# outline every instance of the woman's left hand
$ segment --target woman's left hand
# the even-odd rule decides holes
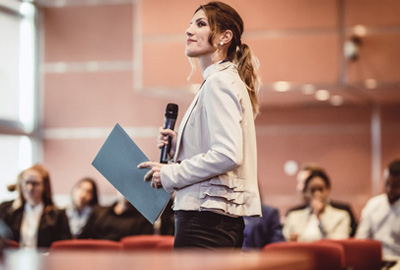
[[[141,169],[145,168],[149,168],[150,169],[146,174],[144,177],[144,181],[148,181],[151,180],[151,186],[154,188],[158,188],[162,187],[162,185],[160,177],[160,172],[163,165],[163,164],[156,162],[146,161],[148,162],[143,162],[138,165],[137,167]]]

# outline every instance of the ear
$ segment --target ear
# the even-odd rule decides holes
[[[230,43],[233,37],[233,34],[231,30],[226,30],[225,33],[224,31],[220,37],[220,39],[219,43],[221,44],[222,41],[223,44],[227,44]]]

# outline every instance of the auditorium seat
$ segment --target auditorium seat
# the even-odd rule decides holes
[[[322,240],[321,242],[325,241],[340,244],[344,248],[345,260],[345,266],[354,270],[375,270],[380,269],[383,263],[382,258],[382,246],[381,242],[375,240],[369,239],[357,239],[349,238],[351,239],[335,240]]]
[[[326,242],[280,242],[266,245],[263,249],[263,252],[278,252],[282,254],[304,254],[302,255],[311,259],[312,261],[310,268],[310,270],[340,270],[344,268],[344,252],[343,247],[334,243]]]
[[[124,250],[172,250],[173,248],[174,237],[169,235],[136,235],[134,236],[129,236],[123,237],[120,241]]]
[[[13,240],[6,240],[5,243],[5,248],[10,249],[20,248],[19,247],[19,243]]]
[[[73,239],[71,240],[62,240],[53,242],[50,248],[50,250],[121,250],[123,245],[119,242],[109,240],[91,239]]]

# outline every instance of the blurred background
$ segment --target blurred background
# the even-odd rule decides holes
[[[13,198],[17,195],[7,191],[7,185],[15,183],[18,172],[36,162],[41,162],[50,170],[53,192],[59,205],[66,204],[73,184],[86,175],[98,181],[101,202],[106,203],[116,195],[115,189],[90,165],[114,125],[119,122],[150,159],[159,160],[159,151],[156,147],[158,128],[163,125],[165,107],[170,101],[180,106],[179,122],[202,81],[200,71],[196,72],[191,81],[186,80],[192,69],[184,53],[186,29],[196,8],[206,1],[192,0],[47,0],[30,1],[0,0],[0,201]],[[351,203],[357,217],[368,198],[382,192],[382,172],[391,160],[400,156],[400,0],[224,0],[240,13],[245,23],[243,41],[249,45],[259,60],[263,87],[260,93],[261,113],[256,120],[259,183],[264,202],[279,208],[282,215],[292,206],[302,201],[296,190],[296,173],[301,166],[309,162],[317,163],[326,169],[332,181],[331,198]]]

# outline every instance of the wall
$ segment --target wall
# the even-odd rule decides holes
[[[194,95],[186,78],[190,71],[190,66],[184,54],[184,32],[194,11],[202,1],[190,1],[176,0],[170,1],[142,0],[115,4],[64,6],[60,7],[46,6],[42,8],[43,52],[42,70],[43,122],[43,157],[52,174],[55,194],[67,196],[73,184],[82,177],[91,176],[98,180],[102,196],[115,194],[113,187],[92,167],[91,162],[115,123],[121,124],[150,158],[157,161],[159,154],[156,144],[158,127],[162,125],[164,109],[168,102],[178,103],[180,107],[179,121]],[[372,145],[371,124],[375,106],[369,98],[359,98],[346,89],[341,89],[350,101],[342,107],[333,107],[326,103],[298,104],[298,99],[304,99],[298,92],[279,94],[271,92],[269,87],[274,81],[285,80],[300,83],[314,82],[334,86],[341,76],[340,65],[341,61],[338,30],[339,18],[337,1],[289,1],[233,0],[228,2],[239,10],[246,24],[246,34],[244,39],[252,48],[260,60],[264,89],[261,96],[262,112],[256,121],[258,148],[258,159],[260,187],[264,201],[279,208],[283,215],[289,207],[301,202],[295,190],[295,177],[286,175],[283,170],[286,161],[293,160],[300,165],[309,162],[317,162],[326,168],[333,181],[332,197],[339,200],[351,202],[357,216],[367,199],[378,192],[373,174],[372,163],[376,158],[376,147]],[[378,114],[381,124],[381,147],[378,159],[380,172],[392,158],[400,158],[398,103],[379,105]],[[365,13],[357,13],[356,1],[349,1],[347,7],[353,18],[347,21],[353,25],[359,22],[353,17],[365,18]],[[357,68],[350,67],[351,80],[357,82]],[[197,71],[193,83],[201,83],[202,79]],[[381,17],[391,9],[387,8],[377,15]],[[394,24],[389,15],[386,24]]]

